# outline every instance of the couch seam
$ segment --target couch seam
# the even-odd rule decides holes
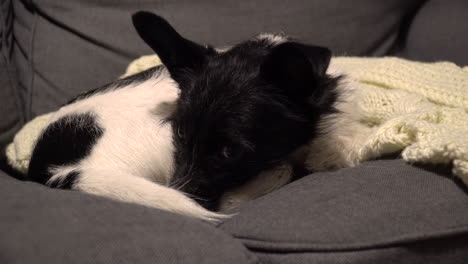
[[[321,245],[316,243],[298,242],[276,242],[233,235],[235,238],[240,240],[248,250],[263,252],[271,252],[271,251],[284,253],[305,252],[340,252],[357,251],[392,247],[406,245],[426,241],[436,240],[446,238],[450,238],[463,236],[467,236],[468,234],[467,226],[458,226],[437,234],[425,234],[417,236],[406,235],[399,236],[395,238],[384,241],[380,241],[371,243],[356,243],[353,245],[345,245],[331,244],[326,245],[325,243]]]
[[[389,56],[393,54],[399,54],[405,49],[407,42],[408,35],[413,21],[420,11],[430,0],[421,0],[412,10],[405,14],[397,27],[397,34],[393,44],[392,44],[384,54],[384,56]]]
[[[5,34],[1,41],[2,41],[1,46],[5,48],[2,51],[2,55],[6,63],[6,70],[8,78],[8,82],[10,86],[10,89],[13,95],[15,103],[15,106],[18,111],[20,125],[25,123],[25,117],[24,110],[21,106],[21,101],[18,92],[18,85],[16,73],[12,72],[11,65],[11,61],[8,53],[11,50],[6,50],[7,44],[7,37]],[[2,8],[0,15],[0,19],[2,24],[5,31],[4,33],[7,33],[7,16],[5,16]],[[11,27],[12,32],[9,34],[12,34],[14,40],[13,21]],[[10,4],[11,6],[12,2],[7,0],[6,5]],[[12,9],[13,16],[15,16],[13,7],[9,7]]]
[[[31,120],[32,118],[32,108],[33,100],[34,82],[35,78],[34,61],[34,44],[36,32],[36,30],[38,18],[37,12],[32,13],[34,16],[32,25],[31,34],[29,41],[29,50],[28,48],[29,54],[29,70],[31,75],[28,86],[27,91],[27,96],[25,104],[26,104],[26,117],[25,115],[26,120]]]

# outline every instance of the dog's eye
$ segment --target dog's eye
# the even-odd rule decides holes
[[[185,136],[185,135],[182,129],[180,128],[182,127],[178,127],[177,130],[177,134],[179,137],[180,138],[184,138]]]
[[[240,148],[239,147],[231,146],[224,146],[221,150],[219,154],[220,158],[224,160],[231,160],[236,159],[240,156],[242,152]]]
[[[231,150],[228,146],[224,146],[226,147],[223,147],[221,154],[222,157],[226,159],[229,159],[230,158],[232,153],[231,154]]]

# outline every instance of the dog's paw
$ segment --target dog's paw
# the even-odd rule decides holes
[[[285,185],[290,182],[293,176],[293,169],[290,165],[285,163],[273,169],[263,172],[243,185],[227,192],[221,197],[219,204],[218,210],[222,212],[236,207],[244,203],[269,193]]]

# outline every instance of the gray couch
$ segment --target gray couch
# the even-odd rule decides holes
[[[468,263],[468,197],[466,189],[454,180],[448,167],[409,166],[395,156],[365,163],[355,168],[310,175],[238,208],[237,215],[216,226],[150,208],[117,202],[77,192],[50,189],[32,182],[23,181],[3,164],[0,174],[0,263],[286,263]],[[163,1],[157,0],[0,0],[0,148],[4,147],[22,125],[36,115],[53,110],[77,93],[102,85],[118,77],[132,59],[151,52],[136,35],[130,23],[130,14],[138,10],[150,10],[165,17],[189,38],[219,46],[232,44],[262,31],[281,31],[310,43],[328,46],[338,55],[396,56],[425,61],[446,60],[468,66],[468,2],[464,0],[358,0],[354,1],[322,0],[285,1],[281,0],[238,1],[192,0]]]

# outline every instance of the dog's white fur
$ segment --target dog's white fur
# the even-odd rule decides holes
[[[306,168],[312,171],[319,171],[356,166],[361,159],[359,153],[355,151],[366,140],[372,129],[360,122],[361,115],[359,106],[355,98],[360,96],[359,82],[347,76],[345,72],[334,64],[333,58],[326,73],[333,76],[342,76],[338,88],[337,86],[339,97],[334,106],[339,112],[321,120],[322,129],[324,133],[310,142],[308,147],[309,151],[305,162]]]
[[[164,70],[160,74],[146,81],[92,96],[63,107],[52,116],[51,123],[70,114],[92,113],[100,127],[104,129],[103,135],[92,148],[92,152],[84,159],[73,165],[50,168],[53,175],[48,182],[49,184],[75,170],[80,171],[80,177],[73,189],[114,199],[153,207],[211,221],[225,217],[222,215],[206,210],[184,194],[168,185],[173,172],[173,158],[172,129],[169,123],[164,123],[163,119],[170,114],[170,110],[178,95],[178,86],[169,76],[168,71]]]
[[[284,35],[280,34],[265,33],[261,33],[255,38],[258,40],[265,40],[269,42],[274,45],[277,45],[283,43],[287,41],[287,39]]]

